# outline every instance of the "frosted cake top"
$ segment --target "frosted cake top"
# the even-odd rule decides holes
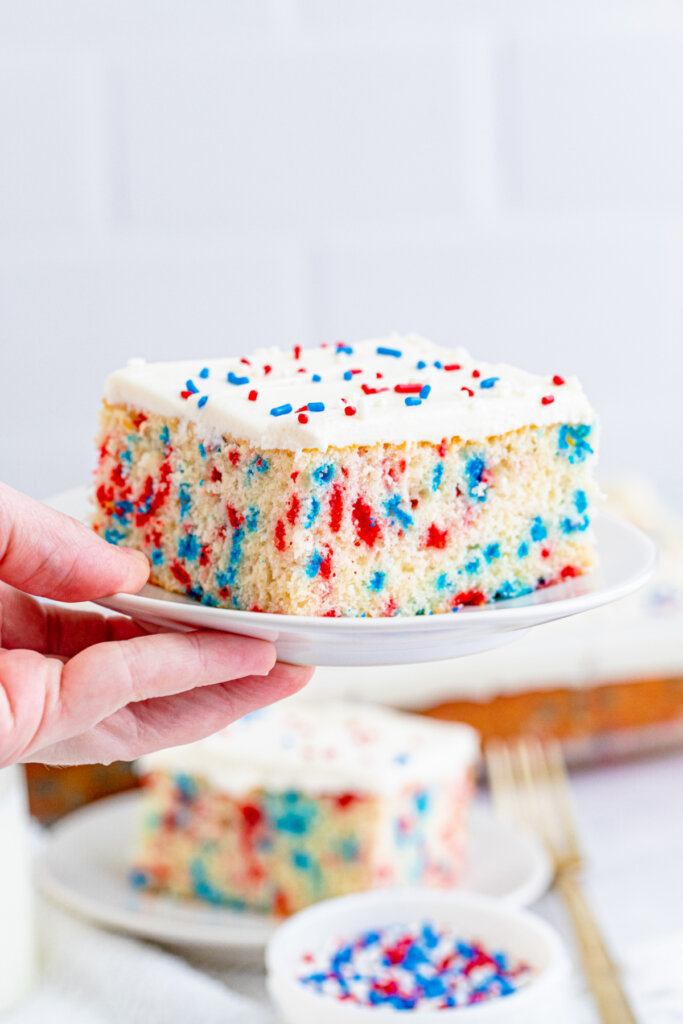
[[[200,434],[210,438],[221,435],[251,442],[260,448],[297,450],[416,441],[440,442],[444,438],[458,437],[466,441],[479,441],[530,425],[543,426],[555,423],[593,423],[595,416],[576,377],[534,375],[505,364],[492,364],[473,359],[465,349],[441,347],[416,335],[393,336],[350,344],[340,342],[309,349],[262,349],[246,357],[155,363],[137,359],[108,378],[105,391],[106,401],[195,423]]]
[[[203,777],[217,789],[238,797],[259,788],[274,791],[294,790],[315,793],[391,793],[410,783],[424,784],[451,779],[455,781],[476,760],[479,747],[478,734],[468,726],[437,721],[371,705],[340,702],[311,703],[298,701],[280,703],[253,713],[217,733],[195,743],[158,752],[141,759],[142,771],[161,770]]]

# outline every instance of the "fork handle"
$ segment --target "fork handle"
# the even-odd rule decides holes
[[[623,988],[618,970],[606,946],[600,930],[586,899],[575,871],[569,870],[558,874],[556,885],[562,896],[575,932],[585,976],[600,1014],[602,1024],[639,1024]]]

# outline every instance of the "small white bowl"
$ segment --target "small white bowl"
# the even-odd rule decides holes
[[[294,916],[278,929],[268,944],[266,955],[269,992],[287,1024],[385,1024],[397,1024],[397,1017],[412,1024],[436,1024],[442,1020],[465,1024],[530,1024],[535,1020],[550,1021],[566,1000],[570,970],[569,961],[559,936],[551,927],[529,912],[512,909],[500,902],[486,897],[432,889],[413,888],[365,892],[321,902]],[[465,940],[475,940],[525,962],[533,969],[534,977],[518,992],[483,1003],[450,1009],[398,1010],[391,1007],[362,1007],[314,992],[297,979],[301,955],[337,938],[350,940],[362,931],[392,924],[410,924],[424,919],[451,927]]]

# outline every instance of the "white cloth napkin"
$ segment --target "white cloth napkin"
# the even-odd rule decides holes
[[[230,966],[227,957],[191,955],[191,963],[150,944],[101,930],[45,902],[39,908],[42,961],[36,986],[23,1003],[3,1017],[3,1024],[197,1024],[277,1024],[277,1017],[267,1003],[261,970]],[[637,949],[624,959],[627,982],[642,1024],[683,1024],[683,931]],[[577,978],[575,1002],[567,1006],[566,1024],[598,1024],[597,1018]],[[548,1024],[540,1021],[528,1024]]]

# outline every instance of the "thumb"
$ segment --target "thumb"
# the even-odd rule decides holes
[[[149,563],[139,551],[111,546],[82,524],[0,483],[0,580],[31,594],[66,601],[90,600],[120,591],[135,592],[145,583],[149,573]]]

